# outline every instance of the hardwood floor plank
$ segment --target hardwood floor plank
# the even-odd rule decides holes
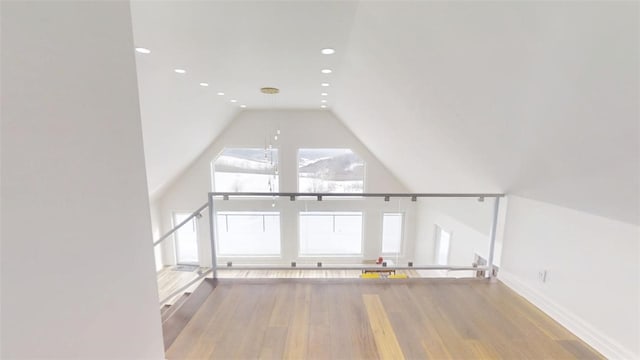
[[[276,292],[272,287],[266,286],[262,286],[258,295],[254,298],[255,304],[253,312],[249,316],[250,320],[246,323],[240,323],[238,324],[242,331],[240,338],[234,341],[237,346],[233,358],[238,359],[254,359],[260,356],[263,345],[269,326],[269,322],[271,314],[270,310],[275,306]]]
[[[398,340],[406,357],[412,359],[439,358],[437,359],[450,358],[450,355],[446,352],[442,346],[442,342],[438,334],[432,330],[429,326],[421,321],[416,321],[416,319],[423,319],[424,315],[421,310],[410,297],[406,297],[409,291],[406,284],[389,286],[389,291],[386,291],[381,294],[381,298],[384,305],[392,325],[396,332]],[[430,346],[425,346],[423,339],[428,339]],[[430,352],[427,350],[433,348]]]
[[[502,284],[480,279],[422,279],[388,280],[334,279],[243,279],[219,279],[217,286],[177,337],[166,353],[168,359],[280,359],[284,358],[307,359],[375,359],[379,358],[444,359],[602,359],[600,355],[546,315]]]
[[[284,358],[284,353],[285,343],[287,336],[288,328],[283,326],[269,326],[266,331],[265,335],[263,339],[263,343],[258,358],[261,359],[269,359],[278,360]]]
[[[275,304],[271,312],[269,326],[274,327],[288,327],[291,319],[293,309],[290,305],[289,300],[293,298],[291,291],[291,286],[286,284],[278,284],[276,287],[277,291]]]
[[[293,305],[293,315],[290,321],[285,348],[284,355],[284,359],[301,359],[305,357],[307,353],[307,348],[309,337],[309,328],[310,306],[311,288],[311,284],[296,284],[295,295]]]
[[[369,322],[374,334],[376,346],[381,359],[404,359],[404,355],[395,335],[395,333],[388,318],[384,307],[378,295],[364,294],[362,296],[369,318]]]
[[[330,331],[331,333],[329,314],[329,308],[328,304],[330,300],[327,291],[327,285],[317,284],[313,284],[311,301],[310,305],[309,326],[309,341],[306,358],[309,359],[331,359],[331,340]]]

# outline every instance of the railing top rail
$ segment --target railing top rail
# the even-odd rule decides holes
[[[191,220],[193,218],[200,215],[202,211],[203,211],[208,208],[208,202],[206,203],[200,207],[184,220],[169,231],[164,235],[154,242],[153,245],[154,247],[162,242],[168,238],[176,231]]]
[[[316,197],[320,196],[325,197],[379,197],[383,198],[388,197],[420,198],[418,197],[444,197],[449,198],[453,197],[462,198],[497,198],[504,197],[506,194],[498,193],[319,193],[289,192],[209,192],[210,197],[220,196],[227,197],[233,196],[240,197],[244,197],[248,196],[253,197],[271,197],[275,196],[284,197]]]

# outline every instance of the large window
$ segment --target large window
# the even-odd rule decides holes
[[[224,256],[243,255],[272,256],[280,254],[280,214],[277,212],[217,212],[217,235],[218,255]]]
[[[327,192],[350,193],[360,193],[364,192],[364,161],[350,149],[299,149],[298,158],[298,187],[300,192]]]
[[[389,254],[397,254],[401,253],[401,249],[403,233],[403,213],[383,213],[383,228],[382,249],[382,253]]]
[[[220,156],[213,163],[213,190],[219,192],[276,192],[279,190],[278,149],[240,148],[229,148],[224,150]]]
[[[359,255],[362,251],[362,223],[363,217],[362,212],[300,212],[300,255]]]

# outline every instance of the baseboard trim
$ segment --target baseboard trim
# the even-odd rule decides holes
[[[527,284],[518,277],[508,272],[501,269],[498,276],[499,280],[537,307],[606,357],[610,359],[637,359],[638,356],[601,332],[570,311],[556,303],[538,291]]]

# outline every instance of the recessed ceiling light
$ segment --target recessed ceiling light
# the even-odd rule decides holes
[[[327,105],[322,105],[319,107],[323,108],[327,108]]]
[[[149,54],[152,52],[149,49],[140,47],[135,48],[135,51],[142,54]]]
[[[243,104],[239,106],[242,108],[246,108],[248,106],[244,104]]]
[[[321,100],[321,103],[327,103],[327,100]]]
[[[332,70],[330,69],[323,69],[320,71],[324,74],[328,74],[332,73]]]
[[[325,48],[321,50],[321,53],[325,55],[330,55],[335,53],[335,50],[332,48]]]
[[[225,95],[224,92],[218,92],[217,95],[221,96]]]
[[[323,92],[322,94],[321,92],[321,96],[328,96],[328,93]]]
[[[321,86],[324,87],[328,87],[331,85],[328,83],[321,83]]]
[[[198,85],[205,87],[207,87],[210,85],[208,83],[202,82]]]
[[[238,101],[235,99],[231,99],[230,101],[231,103],[235,103]]]
[[[185,74],[186,72],[186,70],[182,69],[174,69],[174,72],[180,74]]]

